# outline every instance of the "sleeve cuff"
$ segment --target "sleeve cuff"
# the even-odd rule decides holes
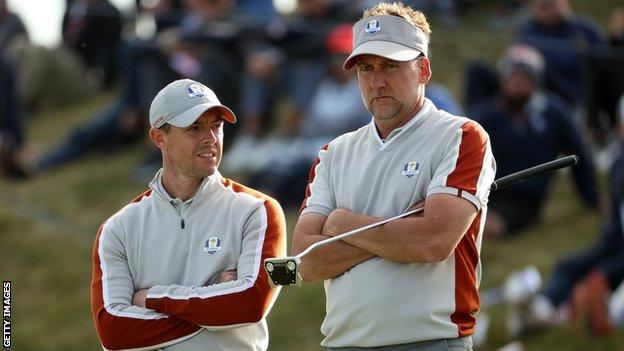
[[[451,187],[435,187],[428,190],[427,195],[428,196],[435,194],[448,194],[452,195],[459,196],[471,202],[477,209],[477,210],[481,210],[482,206],[485,205],[481,200],[467,191]]]
[[[301,213],[301,215],[308,213],[317,213],[323,215],[327,217],[330,215],[333,210],[332,208],[321,206],[316,205],[312,205],[305,208]]]
[[[166,306],[163,298],[162,298],[166,290],[166,286],[154,286],[149,289],[147,295],[145,304],[146,308],[154,310],[161,313],[166,313]]]

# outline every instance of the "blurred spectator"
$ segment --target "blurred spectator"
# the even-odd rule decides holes
[[[15,88],[13,72],[9,64],[5,62],[0,54],[0,172],[4,175],[11,178],[25,178],[26,174],[23,169],[19,166],[18,158],[18,154],[23,141],[22,121],[19,114],[19,110],[15,96]]]
[[[272,0],[237,0],[236,3],[237,11],[241,13],[244,17],[254,17],[258,20],[262,20],[266,23],[275,19],[278,15]]]
[[[267,117],[274,114],[274,103],[283,97],[288,106],[283,127],[286,132],[294,132],[301,121],[302,115],[318,82],[323,69],[323,58],[326,54],[324,44],[325,36],[334,23],[350,19],[344,3],[327,0],[307,0],[298,2],[299,8],[297,14],[283,23],[273,23],[266,29],[267,37],[263,40],[259,40],[250,47],[245,56],[245,71],[242,85],[241,106],[242,132],[252,139],[261,134],[264,128],[270,126]]]
[[[165,82],[172,80],[176,76],[167,67],[167,63],[160,51],[160,47],[155,37],[146,41],[132,37],[123,39],[120,43],[119,50],[121,90],[119,98],[101,111],[73,129],[65,140],[40,157],[33,166],[33,171],[38,172],[63,165],[87,153],[120,145],[138,140],[144,131],[145,112],[147,108],[147,100],[156,93]],[[171,22],[180,12],[179,8],[167,1],[160,1],[159,6],[150,9],[157,19],[164,19],[157,28],[165,29],[173,26]]]
[[[616,7],[612,12],[608,24],[608,33],[607,31],[609,41],[612,46],[615,46],[622,50],[624,45],[624,7]]]
[[[62,24],[62,33],[63,43],[75,51],[101,84],[106,87],[110,87],[116,77],[118,69],[117,58],[117,52],[122,30],[121,14],[118,9],[107,0],[66,0],[66,9]]]
[[[598,208],[598,199],[594,170],[590,152],[581,134],[571,119],[569,107],[559,98],[541,89],[540,84],[542,78],[544,62],[538,51],[526,45],[514,45],[508,49],[499,64],[500,78],[500,92],[495,98],[470,106],[468,115],[478,121],[490,135],[493,152],[497,161],[498,176],[504,176],[535,165],[552,160],[560,154],[577,154],[581,161],[572,171],[576,188],[586,204],[592,208]],[[499,237],[517,231],[538,220],[542,205],[548,192],[551,176],[546,175],[491,194],[490,199],[490,209],[485,227],[485,237]]]
[[[464,112],[450,90],[441,84],[431,81],[426,86],[425,94],[426,98],[430,99],[435,105],[439,110],[443,110],[449,113],[456,115],[463,116]]]
[[[326,49],[329,54],[324,60],[325,69],[305,111],[301,122],[296,129],[289,131],[289,135],[279,134],[263,140],[252,150],[246,150],[249,159],[259,163],[255,166],[258,170],[250,176],[249,180],[253,186],[275,195],[282,205],[286,207],[298,206],[303,198],[310,165],[315,158],[318,149],[324,144],[341,134],[359,128],[370,121],[370,115],[362,103],[358,82],[353,72],[344,70],[342,65],[352,48],[351,24],[337,26],[330,31],[326,40]]]
[[[475,105],[479,104],[486,100],[494,98],[500,92],[500,80],[498,72],[488,64],[482,61],[474,61],[467,64],[464,82],[464,105],[469,109]]]
[[[245,19],[237,13],[234,0],[186,0],[187,12],[179,26],[170,28],[163,32],[159,39],[159,43],[171,69],[180,76],[198,80],[207,85],[215,87],[215,92],[227,106],[236,105],[239,92],[240,68],[242,64],[241,50],[246,44],[245,38],[248,28],[248,24]]]
[[[159,55],[153,55],[153,48],[148,45],[144,46],[127,41],[121,43],[122,79],[121,96],[115,101],[98,113],[71,130],[67,138],[39,158],[33,166],[33,172],[39,172],[63,165],[87,153],[116,145],[122,145],[139,139],[143,132],[146,108],[143,103],[143,98],[147,96],[149,90],[147,86],[155,85],[158,78],[153,66],[159,66]]]
[[[25,28],[19,17],[8,10],[5,0],[0,0],[0,173],[11,178],[23,178],[27,175],[19,165],[18,158],[19,151],[23,142],[22,119],[21,109],[16,95],[15,64],[11,56],[7,51],[16,42],[22,40],[28,40],[28,36]]]
[[[155,31],[160,32],[166,28],[178,26],[185,13],[185,0],[160,0],[156,1],[150,0],[135,0],[135,5],[137,17],[144,14],[148,14],[153,17],[155,24]]]
[[[592,140],[602,146],[613,139],[614,126],[617,120],[617,106],[619,97],[624,93],[624,7],[617,7],[612,13],[608,25],[608,38],[610,44],[603,55],[592,55],[592,69],[589,104],[588,109],[588,126]]]
[[[574,15],[568,0],[529,0],[531,18],[518,29],[516,41],[535,47],[542,53],[546,64],[544,75],[546,87],[563,98],[574,107],[581,111],[585,111],[587,102],[589,76],[590,71],[589,60],[590,55],[602,55],[606,41],[599,27],[595,22],[589,19]]]
[[[39,46],[32,45],[24,26],[19,17],[8,10],[5,0],[0,0],[0,54],[3,58],[5,65],[9,65],[12,71],[13,81],[14,103],[19,110],[31,110],[42,104],[58,105],[83,99],[92,91],[90,86],[86,82],[79,60],[65,50],[61,49],[50,49]]]
[[[572,307],[572,322],[579,328],[587,325],[592,333],[599,336],[607,336],[612,328],[612,320],[616,322],[624,317],[621,310],[611,318],[607,304],[609,295],[624,279],[624,96],[621,102],[620,122],[617,128],[620,150],[619,155],[610,172],[610,202],[607,217],[603,224],[600,237],[596,243],[581,251],[563,258],[559,262],[542,292],[531,299],[528,306],[526,319],[530,322],[551,324],[561,321],[561,316],[571,315],[568,308]],[[616,300],[611,304],[613,309],[623,308],[624,299],[618,304]]]
[[[26,29],[20,18],[15,14],[9,11],[6,4],[6,0],[0,0],[0,54],[4,53],[7,49],[12,40],[19,35],[23,35],[27,37]]]
[[[121,44],[122,92],[120,97],[101,113],[71,132],[67,140],[39,160],[35,169],[41,170],[59,166],[93,150],[112,145],[138,140],[144,131],[145,112],[147,108],[147,98],[154,95],[163,86],[165,82],[180,78],[191,78],[215,87],[215,91],[222,99],[223,103],[233,107],[238,91],[238,68],[241,64],[238,47],[244,44],[241,39],[245,29],[245,25],[239,25],[235,16],[233,0],[186,0],[186,14],[177,26],[165,26],[155,39],[145,41],[134,38],[123,40]],[[157,10],[162,18],[174,18],[179,10],[172,4],[170,17],[164,7]],[[148,162],[159,162],[156,158],[148,157]]]

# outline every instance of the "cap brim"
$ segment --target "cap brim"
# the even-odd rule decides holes
[[[222,112],[221,117],[225,120],[231,123],[236,123],[236,117],[232,111],[227,107],[223,105],[217,104],[201,104],[193,107],[181,113],[175,117],[166,122],[177,127],[185,128],[189,126],[195,122],[203,113],[209,110],[214,108],[218,109]]]
[[[343,66],[345,70],[351,69],[357,61],[358,56],[367,54],[379,56],[397,61],[409,61],[414,59],[422,53],[415,49],[399,44],[393,42],[376,40],[366,42],[356,47],[346,60]]]

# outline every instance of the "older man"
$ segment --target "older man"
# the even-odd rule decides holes
[[[345,69],[356,67],[363,100],[374,119],[367,126],[336,138],[322,149],[312,169],[306,198],[294,233],[293,250],[297,254],[314,243],[335,235],[406,211],[417,206],[425,206],[422,216],[401,219],[323,247],[306,256],[302,261],[301,270],[304,281],[326,280],[327,314],[321,329],[325,337],[322,343],[329,351],[379,347],[383,350],[467,350],[472,348],[471,338],[479,309],[480,247],[490,185],[494,178],[495,166],[487,134],[476,122],[438,110],[423,94],[432,74],[428,52],[430,28],[423,14],[404,5],[381,3],[365,11],[363,18],[353,26],[353,51],[344,64]]]

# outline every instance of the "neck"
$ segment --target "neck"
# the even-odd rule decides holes
[[[194,196],[203,181],[203,178],[188,177],[183,175],[175,175],[171,170],[163,169],[162,183],[165,190],[173,199],[178,198],[184,201],[186,201]]]
[[[398,118],[394,119],[394,118],[386,120],[379,119],[375,119],[375,124],[377,128],[380,138],[385,140],[391,132],[395,129],[403,126],[409,122],[422,108],[424,105],[424,98],[418,100],[411,110],[406,114]]]

